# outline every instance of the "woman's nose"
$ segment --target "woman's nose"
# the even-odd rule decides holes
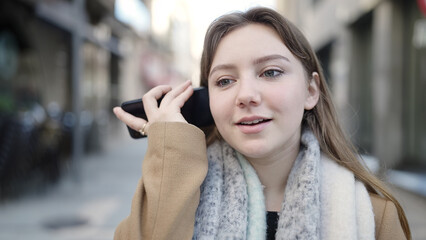
[[[260,104],[261,98],[260,90],[258,86],[256,85],[255,81],[243,79],[239,81],[239,87],[236,99],[236,105],[239,107],[256,106]]]

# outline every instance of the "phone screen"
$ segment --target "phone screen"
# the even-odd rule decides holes
[[[191,97],[185,103],[181,110],[183,116],[187,121],[189,123],[201,128],[202,127],[206,127],[212,125],[214,122],[210,111],[209,102],[208,89],[203,87],[195,88],[193,93]],[[121,106],[123,110],[137,117],[147,120],[147,117],[143,107],[142,99],[133,100],[124,102]],[[127,126],[129,133],[131,137],[136,139],[146,137],[134,130]],[[158,99],[158,104],[160,104],[162,98]]]

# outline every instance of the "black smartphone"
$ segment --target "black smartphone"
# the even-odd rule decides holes
[[[211,125],[214,123],[213,118],[210,111],[209,102],[208,89],[204,87],[200,87],[198,88],[194,88],[194,91],[192,95],[185,103],[181,110],[183,116],[187,121],[189,123],[201,128],[202,127],[206,127]],[[147,117],[143,106],[142,99],[133,100],[124,102],[121,106],[123,110],[137,117],[147,120]],[[131,137],[136,139],[145,137],[147,137],[127,126],[129,132]],[[157,101],[159,105],[162,99],[162,98]]]

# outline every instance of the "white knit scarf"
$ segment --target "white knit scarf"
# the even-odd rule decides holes
[[[374,239],[374,218],[371,201],[364,185],[354,178],[353,173],[320,153],[318,142],[311,131],[306,129],[302,132],[300,152],[293,166],[287,182],[282,209],[279,215],[278,228],[276,234],[276,239],[292,239],[307,240],[324,239],[367,240]],[[193,239],[232,239],[263,240],[266,236],[266,214],[263,187],[250,163],[224,141],[217,141],[208,148],[209,171],[201,189],[201,196],[196,215],[196,220]]]

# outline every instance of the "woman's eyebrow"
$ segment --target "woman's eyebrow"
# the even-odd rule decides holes
[[[214,67],[211,71],[209,75],[209,77],[216,71],[220,70],[224,70],[235,69],[236,68],[235,65],[231,64],[221,64],[223,65],[218,65]]]
[[[277,54],[273,54],[275,55],[270,55],[266,56],[256,59],[253,61],[253,65],[255,65],[269,61],[279,59],[286,60],[284,61],[290,62],[290,61],[287,57]]]

